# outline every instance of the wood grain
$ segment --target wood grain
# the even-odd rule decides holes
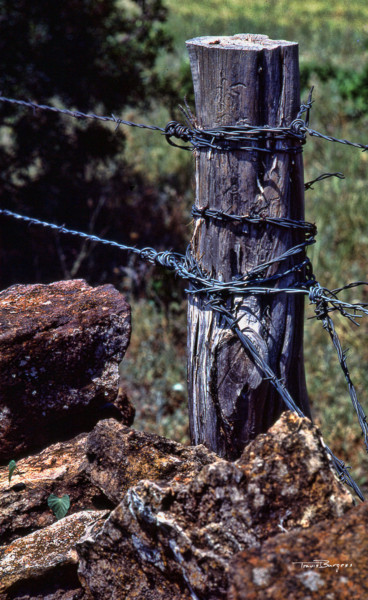
[[[223,457],[236,458],[249,441],[272,425],[284,409],[283,403],[271,385],[248,357],[233,333],[222,325],[220,317],[206,306],[206,299],[197,295],[189,297],[188,320],[188,357],[189,413],[192,444],[202,443]],[[291,42],[269,40],[266,36],[241,35],[230,37],[205,37],[187,41],[195,93],[197,125],[204,128],[227,125],[286,126],[296,117],[300,106],[298,52],[298,44]],[[304,218],[303,165],[301,155],[282,153],[268,154],[255,151],[212,151],[196,149],[196,206],[227,211],[242,215],[250,213],[273,217]],[[284,378],[288,390],[308,417],[309,411],[305,382],[303,352],[303,299],[284,294],[270,297],[260,295],[229,299],[228,305],[241,318],[240,325],[279,377]],[[193,255],[203,269],[220,280],[227,281],[280,254],[301,240],[301,233],[270,226],[231,224],[202,218],[196,220],[191,244]],[[285,264],[276,264],[268,270],[268,276],[286,268]],[[289,282],[285,277],[282,281],[283,288]]]

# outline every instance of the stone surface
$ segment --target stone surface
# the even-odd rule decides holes
[[[113,406],[118,394],[118,364],[124,356],[130,338],[130,308],[123,296],[111,285],[92,288],[82,280],[55,282],[49,285],[16,285],[0,293],[0,463],[5,463],[32,450],[43,447],[52,442],[69,438],[81,432],[90,430],[99,419],[112,415],[125,420],[128,425],[132,422],[133,413],[128,401],[119,397],[118,406]]]
[[[84,511],[66,517],[41,530],[14,541],[6,547],[0,547],[0,600],[18,599],[28,597],[33,598],[37,597],[54,599],[58,598],[77,598],[82,592],[76,576],[78,558],[75,549],[76,542],[85,535],[89,535],[99,529],[107,515],[109,511]],[[59,581],[59,589],[53,590],[55,582]]]
[[[354,508],[345,515],[335,520],[318,523],[305,530],[280,534],[266,541],[261,548],[254,548],[238,554],[231,563],[229,579],[231,583],[227,600],[321,600],[361,600],[368,597],[367,561],[368,551],[368,504],[364,503]]]
[[[204,466],[200,472],[176,481],[166,476],[164,481],[142,481],[128,489],[123,499],[107,520],[97,535],[81,542],[77,547],[80,558],[79,574],[87,594],[96,599],[108,596],[117,600],[140,598],[147,600],[190,599],[220,600],[226,598],[229,584],[228,571],[230,559],[243,550],[260,549],[265,539],[276,535],[287,528],[296,533],[313,523],[341,516],[354,505],[352,497],[336,478],[324,453],[318,433],[308,419],[301,419],[291,413],[285,413],[270,431],[256,439],[245,451],[236,464],[219,459]],[[115,489],[105,494],[118,499]],[[102,476],[99,483],[107,489]]]
[[[247,489],[247,500],[254,519],[255,530],[259,539],[263,539],[283,528],[307,527],[319,520],[339,517],[349,508],[353,506],[353,498],[347,490],[338,480],[331,462],[323,448],[320,433],[308,419],[302,419],[290,411],[284,413],[267,434],[262,434],[246,447],[236,464],[240,466],[248,482]]]
[[[93,484],[99,487],[104,494],[113,502],[117,504],[122,500],[127,490],[143,479],[164,483],[175,482],[184,483],[198,474],[205,465],[221,460],[216,455],[208,450],[204,446],[188,447],[154,434],[137,431],[124,426],[112,419],[99,422],[94,429],[88,436],[86,450],[89,463],[89,476]]]
[[[88,464],[85,452],[87,434],[82,434],[67,442],[61,442],[51,446],[40,453],[18,461],[17,467],[9,484],[8,477],[8,467],[0,467],[0,545],[7,544],[17,538],[27,535],[36,530],[51,525],[56,519],[47,504],[47,499],[51,493],[60,497],[66,494],[70,497],[71,504],[68,514],[90,509],[90,510],[113,507],[97,486],[91,483],[87,470]]]
[[[337,479],[324,452],[319,434],[308,419],[302,419],[291,413],[285,413],[268,433],[257,437],[244,451],[240,459],[234,463],[219,458],[202,446],[188,447],[152,434],[135,431],[112,419],[100,421],[91,433],[80,435],[70,441],[57,443],[36,455],[20,460],[9,486],[7,467],[0,468],[0,527],[5,545],[0,546],[0,600],[136,600],[238,600],[253,598],[278,600],[326,598],[330,600],[346,600],[345,590],[352,590],[351,598],[366,597],[364,570],[368,509],[354,508],[352,497]],[[58,523],[47,506],[47,498],[50,493],[71,495],[71,505],[69,514]],[[353,564],[348,567],[308,570],[292,562],[329,560],[331,564]]]
[[[19,460],[10,484],[8,480],[8,467],[0,467],[0,541],[2,553],[13,557],[15,567],[18,561],[14,552],[23,539],[25,545],[34,538],[27,534],[37,529],[40,536],[35,538],[43,544],[42,534],[47,532],[55,518],[47,505],[47,499],[51,492],[59,496],[67,493],[72,501],[67,518],[62,521],[67,528],[69,516],[82,514],[85,509],[114,508],[125,494],[129,486],[136,485],[144,476],[164,482],[175,481],[185,482],[201,471],[203,466],[220,459],[203,447],[190,448],[158,436],[132,430],[111,418],[98,423],[87,439],[87,434],[82,434],[69,441],[55,444],[35,455]],[[14,584],[10,580],[11,595],[8,589],[5,597],[23,600],[41,600],[47,588],[48,600],[77,600],[82,594],[74,563],[72,569],[68,561],[62,561],[59,567],[49,572],[47,554],[41,556],[37,564],[36,583],[32,584],[28,571],[22,570],[21,565],[16,570],[18,578]],[[67,590],[63,584],[64,579],[69,582]]]

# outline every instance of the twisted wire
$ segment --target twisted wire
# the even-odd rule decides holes
[[[266,126],[255,127],[250,125],[234,126],[225,126],[208,129],[191,128],[175,121],[170,121],[165,128],[165,133],[167,141],[172,145],[177,146],[170,138],[175,137],[190,143],[193,148],[198,149],[206,149],[223,151],[238,150],[265,152],[271,154],[282,152],[296,154],[302,151],[301,144],[305,143],[305,136],[295,131],[290,127],[273,128]],[[286,144],[290,139],[300,143],[296,146],[291,146]],[[192,149],[188,146],[178,146],[187,149]]]
[[[7,103],[33,109],[33,111],[39,110],[62,114],[81,120],[88,120],[86,119],[98,120],[104,122],[113,122],[117,125],[116,129],[121,125],[125,125],[127,126],[158,131],[165,133],[165,129],[157,126],[136,123],[131,121],[124,120],[113,115],[109,116],[103,116],[92,113],[86,113],[79,111],[74,111],[67,109],[58,108],[53,106],[38,104],[31,101],[12,99],[2,96],[0,96],[0,102]]]
[[[361,429],[363,433],[365,446],[368,453],[368,427],[365,414],[361,405],[358,400],[355,388],[352,382],[346,359],[346,352],[343,351],[338,335],[335,329],[334,324],[329,314],[329,308],[322,294],[316,294],[315,299],[316,309],[315,307],[316,318],[322,322],[323,327],[328,333],[337,353],[338,360],[347,382],[350,396],[353,407],[357,415]],[[342,310],[339,311],[345,316],[348,316]]]
[[[283,382],[276,375],[265,360],[262,358],[249,338],[240,330],[232,316],[225,315],[228,325],[236,334],[242,345],[254,362],[263,373],[263,378],[268,380],[278,392],[289,410],[293,411],[300,417],[306,417],[301,410],[295,403]],[[360,499],[364,502],[364,497],[359,487],[351,476],[348,470],[350,467],[345,465],[344,462],[337,458],[328,446],[323,442],[324,447],[329,455],[341,481],[351,487]],[[354,407],[358,415],[359,422],[364,432],[365,441],[367,450],[367,425],[365,416],[362,408],[357,399],[354,386],[349,378],[349,388],[353,402]],[[224,315],[225,306],[219,311]],[[335,333],[338,340],[336,332]]]
[[[331,292],[323,288],[312,279],[313,285],[305,285],[298,288],[263,288],[261,280],[258,287],[251,287],[244,276],[240,282],[222,282],[209,277],[198,265],[188,248],[185,255],[169,251],[159,252],[152,248],[148,247],[141,249],[101,238],[92,234],[88,234],[15,213],[5,209],[0,209],[0,215],[22,221],[32,225],[36,225],[93,242],[113,247],[117,249],[135,253],[143,260],[160,265],[174,272],[182,278],[190,282],[195,290],[186,290],[191,293],[205,293],[208,298],[208,306],[220,314],[229,328],[236,334],[243,347],[267,380],[274,386],[287,407],[301,417],[305,416],[293,399],[282,381],[276,375],[268,364],[262,357],[244,331],[240,329],[238,321],[226,307],[222,299],[224,294],[238,294],[242,290],[249,294],[282,293],[301,293],[309,296],[310,301],[316,304],[316,317],[324,319],[323,324],[333,338],[333,342],[338,352],[339,360],[349,384],[349,389],[353,404],[364,433],[366,445],[368,450],[368,430],[365,416],[362,408],[357,399],[354,387],[349,375],[344,354],[328,313],[331,310],[339,310],[343,315],[347,316],[345,309],[353,307],[354,312],[361,310],[368,315],[368,310],[363,306],[341,302],[337,298],[337,294],[343,290],[360,285],[368,285],[366,282],[355,282]],[[359,488],[351,477],[347,467],[343,462],[333,455],[332,451],[326,446],[335,468],[341,480],[351,487],[363,502],[364,498]],[[285,273],[281,273],[278,278],[283,277]],[[270,265],[275,261],[269,261]]]
[[[21,215],[5,209],[0,209],[2,215],[90,241],[134,253],[144,260],[167,268],[189,282],[192,286],[187,293],[206,294],[209,306],[221,314],[225,323],[237,336],[246,352],[278,392],[288,408],[303,418],[303,412],[295,403],[285,386],[258,352],[246,333],[239,328],[238,321],[225,306],[224,301],[229,295],[270,294],[288,293],[308,295],[310,302],[316,305],[315,314],[329,334],[336,351],[349,388],[350,397],[364,435],[365,444],[368,452],[368,428],[365,414],[357,399],[356,392],[350,377],[344,353],[329,313],[336,310],[356,324],[356,318],[368,313],[368,303],[350,303],[339,300],[338,295],[341,291],[362,285],[368,285],[368,282],[355,282],[333,290],[324,289],[316,282],[309,259],[304,254],[305,247],[315,243],[316,225],[302,221],[253,215],[236,215],[226,212],[194,207],[191,214],[196,218],[210,218],[220,221],[232,221],[236,224],[260,224],[302,230],[305,234],[305,240],[269,261],[258,266],[242,276],[227,283],[217,280],[201,270],[188,248],[186,255],[168,251],[159,252],[149,247],[141,249],[49,223]],[[257,127],[249,125],[219,127],[206,130],[183,125],[173,120],[164,128],[127,121],[113,116],[105,116],[68,110],[0,96],[0,101],[29,108],[63,114],[79,119],[91,119],[114,122],[117,128],[122,125],[158,131],[164,135],[169,144],[186,149],[206,149],[222,151],[241,150],[271,153],[285,152],[295,154],[301,152],[306,139],[306,135],[367,150],[368,146],[322,134],[309,127],[309,115],[312,104],[312,87],[307,103],[301,105],[297,118],[287,127]],[[359,488],[351,477],[347,466],[325,446],[340,479],[352,488],[362,501],[364,498]],[[266,277],[265,273],[273,264],[280,263],[297,254],[304,255],[300,262],[279,273]],[[291,274],[304,272],[304,279],[286,287],[269,287],[264,284],[274,283]],[[316,182],[332,176],[343,178],[342,173],[324,173],[304,186],[308,190]],[[172,141],[173,137],[182,140],[191,146],[179,145]]]
[[[269,224],[283,228],[298,229],[303,230],[312,236],[317,235],[317,229],[315,225],[305,221],[282,218],[263,216],[253,214],[239,215],[219,210],[211,209],[204,207],[200,207],[192,206],[191,213],[194,218],[210,218],[216,220],[227,222],[234,222],[244,224],[246,223],[264,225]]]
[[[335,177],[341,179],[345,179],[345,177],[343,173],[339,172],[335,172],[333,173],[324,173],[319,176],[313,180],[309,181],[304,184],[304,189],[307,190],[312,189],[313,191],[313,184],[321,181],[331,177]]]
[[[184,125],[176,121],[170,121],[165,128],[152,125],[141,124],[119,118],[114,115],[106,116],[59,108],[30,101],[20,100],[0,96],[0,102],[7,103],[33,109],[33,111],[40,110],[63,114],[80,120],[91,119],[107,122],[114,122],[118,128],[122,125],[157,131],[163,134],[170,145],[188,150],[195,149],[205,149],[223,151],[231,151],[238,150],[273,154],[282,152],[295,154],[302,152],[302,146],[306,140],[306,134],[323,139],[327,141],[339,143],[358,148],[364,151],[368,150],[368,145],[361,144],[323,134],[309,127],[309,114],[312,104],[312,89],[307,103],[301,105],[297,118],[292,121],[288,127],[255,126],[247,124],[234,126],[226,126],[204,129]],[[183,140],[191,145],[189,146],[179,145],[172,141],[172,137]],[[306,118],[301,118],[305,111],[307,113]],[[291,140],[295,145],[288,145]]]

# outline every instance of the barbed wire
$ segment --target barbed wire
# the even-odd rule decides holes
[[[343,173],[339,172],[334,172],[336,173],[324,173],[319,176],[313,180],[305,183],[304,185],[304,189],[307,190],[313,189],[312,185],[317,182],[319,182],[326,179],[331,177],[335,177],[341,179],[345,179],[345,177]]]
[[[192,206],[191,213],[194,218],[209,218],[226,222],[234,222],[244,224],[244,223],[265,225],[268,224],[284,228],[299,229],[303,230],[313,236],[315,236],[317,232],[317,228],[314,224],[304,221],[285,218],[269,217],[265,215],[261,216],[256,214],[238,215],[219,210],[211,209],[204,207],[200,207]]]
[[[104,122],[112,122],[116,124],[116,130],[121,125],[157,131],[165,133],[165,129],[157,126],[141,124],[119,118],[112,114],[111,116],[103,116],[92,113],[87,113],[60,108],[53,106],[34,103],[35,102],[8,98],[0,95],[0,102],[11,104],[26,108],[30,108],[34,111],[41,110],[66,115],[81,120],[98,120]]]
[[[187,293],[205,294],[208,298],[207,305],[222,316],[226,324],[237,336],[244,349],[271,384],[277,391],[288,409],[303,417],[305,416],[291,396],[282,380],[279,379],[257,350],[245,332],[240,329],[238,321],[225,306],[224,299],[230,295],[253,294],[273,294],[288,293],[308,295],[310,302],[316,304],[316,317],[323,320],[323,325],[333,337],[333,342],[338,353],[340,363],[348,381],[350,395],[362,429],[367,450],[368,452],[368,427],[363,409],[357,399],[355,389],[349,375],[344,354],[328,312],[338,310],[343,316],[352,317],[346,310],[353,310],[355,318],[358,311],[368,315],[367,304],[360,305],[347,303],[337,299],[337,294],[345,289],[368,284],[367,282],[355,282],[332,291],[327,290],[316,283],[314,277],[307,279],[296,287],[278,288],[264,286],[271,278],[257,280],[258,286],[254,287],[249,276],[255,269],[237,281],[225,282],[209,277],[198,265],[188,247],[185,255],[169,251],[160,252],[148,247],[142,249],[102,238],[26,216],[4,209],[0,209],[0,215],[52,230],[58,233],[69,235],[100,244],[110,246],[116,249],[137,254],[143,260],[165,267],[191,283],[192,287]],[[325,446],[341,480],[351,487],[363,502],[365,498],[352,478],[346,465]],[[282,221],[287,222],[281,226],[296,225],[291,219],[270,219],[265,221],[280,227]],[[315,231],[315,225],[301,221],[300,226]],[[273,277],[278,280],[290,273],[292,268]],[[272,265],[278,259],[273,259],[265,265]],[[280,255],[279,259],[286,254],[291,255],[291,249],[286,253]],[[232,424],[227,423],[230,429]]]
[[[322,321],[323,327],[327,331],[336,350],[339,362],[347,382],[352,403],[353,406],[358,418],[360,426],[364,436],[364,442],[367,449],[368,449],[368,431],[367,418],[358,400],[355,388],[352,382],[346,360],[346,353],[342,349],[341,344],[332,320],[329,316],[325,301],[321,300],[317,305],[315,311],[318,319]]]
[[[305,248],[315,243],[317,230],[314,224],[302,221],[251,214],[247,215],[237,215],[213,209],[193,207],[192,217],[228,222],[244,226],[266,226],[287,228],[304,232],[304,240],[274,258],[227,282],[219,281],[203,271],[195,260],[189,246],[185,255],[169,251],[160,252],[148,247],[141,249],[39,220],[0,208],[0,215],[100,244],[107,245],[119,250],[135,253],[143,260],[165,267],[190,283],[189,294],[204,294],[208,299],[207,306],[220,314],[225,324],[235,333],[247,354],[275,388],[287,407],[301,417],[305,416],[291,396],[282,380],[278,378],[269,365],[262,357],[246,334],[239,326],[239,318],[235,318],[226,306],[228,297],[261,294],[300,294],[307,295],[311,303],[316,305],[315,315],[329,334],[337,353],[338,359],[348,385],[350,397],[364,436],[364,441],[368,452],[368,428],[365,414],[358,400],[346,362],[346,354],[342,350],[340,342],[329,313],[336,311],[357,325],[356,319],[368,314],[368,303],[351,303],[340,300],[337,295],[344,290],[368,284],[362,281],[354,282],[333,290],[329,290],[319,285],[313,273],[311,262],[305,255]],[[257,127],[249,125],[219,127],[208,129],[187,126],[171,120],[165,128],[133,122],[118,118],[114,115],[104,116],[65,109],[0,96],[0,101],[23,107],[63,114],[78,119],[89,119],[114,122],[117,130],[121,125],[157,131],[164,135],[169,144],[188,150],[195,149],[207,149],[221,151],[243,150],[254,152],[279,153],[300,153],[308,135],[366,150],[368,146],[325,135],[309,128],[309,116],[312,105],[312,87],[307,103],[301,105],[297,118],[287,127]],[[341,480],[351,487],[362,501],[364,498],[359,488],[350,475],[348,467],[325,446]],[[302,260],[271,275],[266,275],[272,265],[288,263],[290,258],[298,255]],[[329,177],[345,178],[342,173],[325,173],[305,184],[305,189],[311,189],[313,184]],[[281,280],[294,274],[296,278],[284,288],[281,284]],[[173,137],[182,140],[192,146],[181,146],[172,141]]]
[[[309,112],[312,106],[312,88],[310,92],[308,102],[302,105],[296,118],[286,127],[255,126],[246,124],[234,126],[225,126],[208,129],[203,129],[196,127],[190,127],[176,121],[170,121],[165,128],[153,125],[141,124],[119,118],[114,115],[108,116],[103,116],[92,113],[86,113],[33,102],[0,96],[0,102],[11,104],[26,108],[30,108],[34,111],[40,110],[63,114],[81,120],[92,119],[107,122],[114,122],[117,130],[121,125],[157,131],[163,134],[170,145],[188,150],[195,149],[209,149],[221,151],[232,151],[236,150],[257,152],[276,153],[302,153],[302,146],[306,140],[306,134],[332,142],[343,144],[361,149],[364,151],[368,150],[368,145],[361,144],[323,134],[309,127]],[[172,137],[188,142],[192,146],[183,146],[171,141]],[[301,118],[305,111],[307,114],[305,119]],[[286,144],[291,141],[295,143],[291,146]]]

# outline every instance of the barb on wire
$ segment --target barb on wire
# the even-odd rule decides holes
[[[327,300],[325,293],[315,294],[313,300],[316,305],[315,311],[317,319],[321,321],[325,330],[327,331],[335,348],[341,368],[343,372],[348,385],[349,392],[352,404],[358,417],[359,423],[364,436],[365,447],[368,453],[368,425],[366,420],[366,416],[361,405],[358,400],[355,388],[351,379],[346,360],[346,354],[342,349],[340,341],[332,320],[328,313],[332,309],[328,306],[328,302],[333,303],[337,301],[334,299]],[[337,308],[344,316],[351,317],[345,311],[345,305],[344,308],[339,307]],[[364,314],[368,314],[368,309],[357,308],[355,304],[355,310],[363,310]]]
[[[309,123],[310,111],[312,107],[313,102],[314,102],[312,98],[313,94],[314,86],[312,86],[309,92],[308,99],[306,103],[301,105],[298,114],[296,118],[297,120],[301,118],[304,113],[306,113],[305,122],[306,125],[309,126]]]
[[[334,455],[331,450],[325,443],[321,437],[321,441],[327,453],[330,458],[337,473],[341,482],[347,484],[351,488],[352,488],[361,501],[366,501],[359,487],[354,480],[350,474],[349,469],[352,468],[348,465],[345,465],[345,463]]]
[[[339,299],[338,294],[344,290],[359,286],[368,286],[368,282],[364,281],[358,281],[334,290],[329,290],[321,286],[317,283],[309,288],[309,298],[310,302],[316,304],[316,319],[322,319],[326,313],[337,311],[343,316],[346,317],[356,325],[359,325],[355,320],[356,318],[360,318],[363,314],[368,315],[368,303],[350,303]]]
[[[140,124],[122,119],[114,116],[104,116],[54,107],[33,102],[8,98],[1,95],[0,102],[8,103],[35,110],[41,110],[64,114],[77,119],[93,119],[103,121],[110,121],[116,123],[117,128],[122,125],[158,131],[164,134],[168,143],[174,146],[188,150],[193,149],[206,149],[222,151],[230,151],[239,150],[255,152],[263,152],[271,154],[280,153],[290,153],[294,154],[302,152],[302,146],[306,140],[306,134],[324,139],[328,141],[340,143],[367,150],[368,146],[342,139],[335,138],[316,131],[309,127],[309,115],[312,104],[312,87],[306,104],[302,104],[295,120],[288,127],[255,126],[246,124],[241,126],[226,126],[204,129],[186,126],[176,121],[170,121],[165,128],[152,125]],[[190,146],[179,145],[172,141],[172,137],[188,142],[192,145]],[[301,116],[306,112],[305,120]]]
[[[121,125],[159,131],[165,134],[165,129],[157,126],[136,123],[118,118],[112,114],[111,116],[103,116],[92,113],[86,113],[79,111],[74,111],[67,109],[63,109],[52,106],[34,103],[35,102],[7,98],[3,96],[0,96],[0,102],[8,103],[28,108],[32,108],[34,112],[39,110],[62,114],[81,120],[85,120],[89,119],[102,121],[105,122],[112,122],[116,124],[117,128]]]
[[[340,179],[345,179],[345,177],[343,173],[339,172],[334,172],[336,173],[324,173],[319,176],[313,180],[305,183],[304,185],[304,189],[307,190],[312,189],[313,191],[313,184],[315,183],[331,177],[336,177]]]
[[[368,312],[365,308],[338,301],[335,296],[344,289],[365,283],[366,282],[356,282],[330,292],[315,283],[313,278],[294,288],[268,288],[263,285],[271,278],[258,281],[259,287],[251,287],[250,282],[244,276],[240,281],[222,282],[211,278],[200,269],[188,247],[186,255],[167,251],[159,252],[150,247],[141,249],[101,238],[95,235],[87,234],[18,214],[8,210],[0,209],[0,215],[16,219],[33,225],[45,227],[55,231],[113,247],[120,250],[132,252],[140,256],[143,260],[163,266],[190,282],[194,289],[187,290],[191,293],[205,293],[209,299],[208,305],[222,316],[226,324],[236,335],[245,350],[263,374],[264,378],[270,381],[277,391],[287,407],[301,417],[305,416],[301,409],[297,406],[281,379],[279,379],[268,364],[262,357],[244,331],[240,329],[238,321],[224,305],[224,295],[237,294],[242,290],[249,294],[282,293],[297,293],[308,294],[310,301],[316,303],[316,317],[323,320],[324,327],[328,330],[337,351],[340,362],[349,386],[350,395],[365,437],[365,441],[368,449],[368,428],[363,410],[357,399],[354,387],[351,381],[345,358],[331,320],[327,313],[331,310],[338,310],[346,317],[345,308],[353,306],[355,311],[362,310]],[[359,488],[351,477],[347,467],[326,447],[341,480],[351,487],[363,502],[364,498]],[[278,280],[293,269],[289,269],[283,273],[277,275]],[[283,255],[292,255],[292,248]],[[313,281],[313,287],[307,286]],[[281,224],[276,220],[277,226]]]

